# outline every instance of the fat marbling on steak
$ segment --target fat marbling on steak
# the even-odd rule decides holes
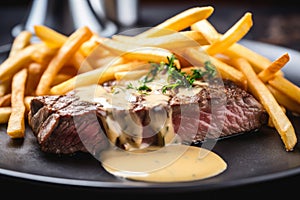
[[[50,96],[40,96],[33,98],[28,118],[29,124],[40,146],[42,151],[54,153],[67,154],[81,151],[96,154],[100,152],[111,144],[127,150],[145,147],[151,145],[158,145],[162,146],[174,142],[178,142],[189,144],[202,142],[208,139],[217,139],[238,134],[257,130],[263,125],[267,123],[268,117],[267,113],[259,102],[250,94],[229,80],[212,79],[208,84],[195,81],[190,88],[178,87],[172,87],[175,85],[160,80],[170,80],[165,69],[149,78],[134,82],[125,81],[120,85],[116,80],[105,84],[79,88],[64,95]],[[169,86],[162,89],[161,85]]]

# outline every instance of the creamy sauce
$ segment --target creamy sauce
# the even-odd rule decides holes
[[[110,173],[116,176],[133,180],[152,182],[182,182],[199,180],[215,176],[225,171],[227,167],[226,163],[220,156],[213,152],[203,148],[177,144],[175,145],[169,145],[156,149],[142,149],[138,151],[129,152],[118,149],[111,149],[102,153],[101,158],[102,167]]]
[[[219,174],[226,170],[227,164],[220,156],[213,152],[203,148],[195,147],[181,144],[180,138],[174,132],[174,128],[172,124],[172,110],[166,110],[162,105],[167,105],[170,97],[159,92],[163,85],[167,84],[167,79],[166,75],[161,75],[154,81],[147,84],[152,90],[151,94],[144,95],[144,100],[141,102],[143,106],[153,108],[155,111],[149,113],[151,121],[148,125],[144,126],[129,113],[121,115],[119,111],[123,112],[131,108],[131,103],[136,101],[137,89],[128,89],[125,81],[122,85],[115,87],[113,92],[109,92],[99,85],[95,85],[77,89],[77,95],[83,100],[101,104],[106,113],[106,117],[101,118],[108,137],[113,147],[101,153],[100,158],[101,163],[106,171],[116,176],[128,179],[140,181],[159,182],[180,182],[193,181],[208,178]],[[143,131],[148,128],[163,139],[162,146],[144,146],[142,142],[143,136]],[[200,92],[201,87],[195,87],[191,89],[183,88],[178,91],[177,95],[188,97]],[[135,88],[140,85],[139,79],[130,82]],[[122,149],[116,146],[117,141],[125,148]]]
[[[179,88],[179,90],[177,94],[177,96],[182,97],[182,96],[191,97],[199,93],[203,88],[201,87],[194,87],[192,88]]]

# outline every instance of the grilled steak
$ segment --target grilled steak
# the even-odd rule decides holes
[[[42,151],[54,153],[69,154],[79,151],[88,152],[86,151],[95,152],[105,147],[108,145],[106,137],[103,132],[96,117],[97,113],[97,108],[92,104],[88,102],[82,101],[72,93],[65,96],[42,96],[34,98],[31,102],[31,109],[28,118],[29,124],[40,145]],[[94,143],[91,145],[83,145],[83,142],[87,143],[92,142]],[[93,147],[95,149],[86,149],[87,146]]]
[[[43,151],[55,153],[68,154],[80,151],[89,152],[96,155],[111,144],[126,150],[145,148],[149,146],[162,146],[172,143],[179,143],[190,144],[202,142],[208,139],[217,139],[236,134],[257,130],[267,122],[268,116],[260,103],[250,94],[233,83],[216,77],[216,71],[209,61],[204,63],[204,66],[193,70],[188,74],[177,69],[174,62],[175,58],[171,56],[168,63],[152,64],[148,73],[139,78],[125,77],[121,80],[110,81],[100,85],[95,85],[77,88],[65,95],[57,96],[43,96],[34,98],[31,102],[31,109],[28,117],[29,123]]]
[[[57,96],[45,96],[35,97],[31,102],[31,109],[29,113],[28,120],[42,150],[46,152],[66,154],[73,153],[78,151],[98,153],[112,143],[124,149],[139,148],[149,145],[164,145],[171,142],[194,143],[201,142],[207,139],[216,139],[228,136],[256,130],[267,122],[268,116],[262,106],[253,96],[230,81],[224,81],[224,85],[212,82],[208,85],[193,88],[190,92],[180,91],[165,94],[157,93],[146,94],[142,92],[128,93],[128,87],[116,87],[112,84],[75,90],[65,95]],[[86,93],[91,92],[92,96]]]

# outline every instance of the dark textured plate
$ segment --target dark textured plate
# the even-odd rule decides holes
[[[39,183],[46,183],[64,186],[84,186],[90,188],[95,188],[131,190],[141,189],[149,191],[156,191],[163,192],[172,190],[181,191],[202,191],[216,189],[253,183],[285,177],[291,175],[300,173],[300,157],[299,146],[298,144],[293,152],[286,152],[282,142],[277,132],[271,128],[263,127],[260,131],[249,134],[244,134],[218,141],[213,151],[217,153],[227,162],[228,166],[227,170],[223,173],[217,176],[203,180],[183,183],[150,183],[125,180],[117,178],[109,174],[103,169],[98,161],[88,154],[81,153],[70,156],[62,156],[47,154],[41,152],[31,131],[27,128],[25,139],[12,141],[7,135],[5,125],[0,125],[0,174],[10,177],[22,180],[26,180]],[[297,69],[300,57],[300,53],[290,49],[252,41],[243,40],[241,42],[250,48],[264,55],[273,60],[285,52],[289,52],[291,59],[287,66],[284,69],[287,77],[292,81],[299,85],[300,76]],[[290,117],[300,138],[300,118],[290,116]],[[1,60],[5,59],[6,54],[2,54]]]

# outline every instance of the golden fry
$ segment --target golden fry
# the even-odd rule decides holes
[[[138,79],[144,75],[145,75],[150,71],[148,70],[137,70],[133,71],[118,71],[114,73],[114,78],[119,81],[124,80],[134,80]]]
[[[238,58],[242,57],[247,59],[253,67],[256,72],[257,73],[258,73],[268,67],[272,62],[267,58],[238,43],[234,43],[234,44],[227,48],[222,50],[225,55],[231,58]],[[199,21],[191,26],[191,29],[197,31],[202,34],[204,38],[206,38],[212,45],[212,43],[216,43],[222,36],[214,27],[207,19]],[[281,70],[277,73],[282,75],[282,74]]]
[[[34,63],[30,63],[28,67],[28,72],[26,85],[25,90],[25,95],[35,95],[35,91],[38,84],[41,76],[46,66],[43,65],[43,64],[32,62]]]
[[[210,6],[205,6],[203,7],[196,7],[188,9],[172,17],[158,25],[154,27],[135,36],[136,37],[142,38],[160,36],[165,35],[175,31],[180,31],[190,26],[200,20],[208,18],[213,12],[214,8]]]
[[[237,42],[245,36],[253,25],[252,18],[252,14],[248,12],[243,16],[243,17],[228,30],[225,34],[221,36],[219,40],[216,41],[210,45],[206,48],[206,52],[211,55],[214,55],[218,53],[222,53],[225,50],[232,45]]]
[[[73,56],[71,60],[71,62],[73,65],[78,71],[78,73],[82,73],[93,70],[93,68],[81,53],[77,52],[73,55]]]
[[[137,38],[129,36],[119,35],[114,35],[112,38],[117,41],[125,43],[134,44],[138,45],[139,46],[151,46],[163,48],[171,50],[181,48],[190,47],[209,44],[207,40],[203,38],[201,34],[199,32],[193,31],[180,31],[182,32],[177,32],[167,35],[157,37],[145,38]]]
[[[32,33],[30,31],[24,30],[22,31],[17,35],[12,44],[11,51],[10,49],[9,56],[13,56],[14,54],[20,50],[25,48],[26,46],[30,45],[30,41],[32,36]]]
[[[95,84],[100,84],[110,80],[113,80],[115,77],[115,73],[117,72],[135,70],[140,69],[144,69],[149,66],[149,64],[144,62],[129,62],[131,63],[127,63],[113,66],[114,65],[110,65],[96,69],[95,70],[80,74],[62,83],[51,88],[50,93],[51,94],[55,95],[60,94],[64,94],[78,87],[80,87]]]
[[[129,44],[123,43],[109,39],[107,39],[103,41],[99,41],[102,46],[107,49],[114,53],[116,55],[124,57],[125,59],[132,60],[137,60],[149,62],[154,62],[158,63],[163,62],[168,63],[168,57],[171,58],[172,54],[169,50],[161,48],[155,47],[141,47],[133,44]],[[177,68],[181,68],[180,66],[180,62],[177,60],[175,60],[175,64]]]
[[[69,59],[73,56],[78,49],[79,49],[83,42],[87,41],[92,35],[92,34],[91,30],[87,27],[82,27],[77,30],[70,36],[59,50],[57,54],[55,55],[42,75],[42,76],[37,87],[36,92],[37,95],[43,95],[48,93],[50,89],[50,87],[55,77],[60,70],[68,60]]]
[[[253,67],[253,68],[257,74],[258,73],[267,68],[273,63],[270,60],[263,56],[237,43],[235,43],[235,44],[228,48],[228,49],[225,54],[232,58],[237,57],[241,57],[247,59],[248,61]],[[278,90],[285,94],[287,96],[288,96],[295,101],[299,103],[300,103],[300,88],[296,85],[282,76],[282,71],[278,71],[273,79],[269,80],[268,83]]]
[[[45,42],[48,46],[54,48],[58,48],[62,46],[67,39],[67,36],[64,35],[59,33],[52,29],[48,27],[41,25],[35,25],[34,27],[34,31],[37,37],[39,37],[41,41]]]
[[[39,37],[41,41],[45,42],[49,47],[54,48],[59,48],[65,43],[68,38],[67,36],[60,33],[46,26],[40,25],[35,25],[34,27],[34,31],[37,36],[38,37]],[[80,52],[81,52],[83,56],[88,56],[93,50],[95,48],[99,45],[98,44],[94,38],[99,36],[94,34],[90,39],[83,43],[81,47],[80,48]]]
[[[265,69],[261,71],[258,75],[259,78],[264,82],[266,82],[273,78],[280,69],[281,71],[281,68],[285,66],[285,65],[290,59],[290,58],[288,54],[289,53],[285,53],[273,62]]]
[[[36,46],[31,45],[19,51],[13,56],[7,58],[0,66],[0,81],[4,81],[9,79],[13,77],[17,72],[25,66],[27,66],[32,60],[32,56],[37,50],[37,46]]]
[[[287,151],[292,151],[297,142],[296,134],[293,126],[291,122],[283,111],[281,107],[275,98],[264,83],[260,80],[250,64],[247,60],[243,58],[238,58],[240,59],[236,59],[236,63],[237,67],[241,70],[246,77],[248,81],[248,85],[250,90],[255,97],[259,100],[264,107],[268,113],[270,117],[284,144]]]
[[[5,95],[1,97],[0,98],[0,107],[7,107],[11,105],[11,93]]]
[[[287,96],[283,93],[277,89],[268,84],[267,85],[268,89],[269,89],[280,105],[284,106],[286,108],[290,111],[294,113],[300,114],[300,104],[289,97]]]
[[[11,104],[11,108],[12,108],[10,117],[9,118],[7,128],[7,134],[12,138],[24,138],[25,132],[25,113],[26,109],[24,104],[25,88],[26,81],[27,77],[27,69],[25,68],[15,74],[12,80],[12,85]]]
[[[59,84],[72,78],[74,76],[66,74],[59,74],[61,73],[57,74],[57,75],[53,81],[51,87],[55,87],[54,86]]]
[[[220,39],[220,35],[213,25],[206,19],[203,19],[191,25],[191,30],[193,30],[199,32],[202,36],[204,38],[211,44],[214,43]]]
[[[232,58],[237,58],[241,57],[247,59],[253,67],[253,68],[257,74],[258,73],[270,66],[272,62],[267,58],[248,48],[238,43],[235,43],[223,52],[226,55]],[[283,74],[279,71],[278,73],[282,75]]]
[[[51,48],[46,45],[47,44],[40,42],[42,43],[38,43],[30,45],[31,46],[35,46],[36,49],[32,55],[32,61],[35,62],[39,63],[43,65],[47,65],[56,53],[57,53],[58,49],[59,48]]]
[[[229,47],[227,42],[227,48],[223,47],[224,49],[221,50],[227,57],[232,58],[240,58],[238,57],[246,58],[251,64],[256,72],[257,73],[258,73],[265,69],[273,63],[267,58],[236,42],[231,45]],[[224,37],[224,35],[220,34],[209,21],[205,19],[200,21],[196,23],[191,26],[191,29],[197,31],[203,35],[203,37],[207,39],[211,44],[215,43],[217,44],[221,37]],[[278,71],[277,74],[279,75],[283,75],[282,71]],[[243,18],[249,20],[249,15],[247,18]],[[248,26],[250,25],[248,22]],[[227,33],[231,33],[229,32],[227,31]]]
[[[247,84],[247,81],[242,73],[233,67],[213,57],[208,55],[200,49],[190,48],[189,48],[185,50],[184,54],[187,59],[192,65],[197,66],[202,66],[205,61],[211,61],[211,62],[216,68],[219,71],[222,78],[231,80],[242,87],[242,88],[246,88]]]
[[[89,40],[83,43],[80,49],[80,53],[85,57],[90,56],[94,51],[94,50],[98,49],[99,43],[98,45],[97,39],[100,37],[94,34]],[[102,51],[98,53],[103,53]]]
[[[30,110],[30,104],[31,100],[35,97],[33,96],[25,96],[24,99],[24,103],[26,112],[24,113],[27,113],[27,115]]]
[[[6,80],[2,82],[0,80],[0,97],[2,97],[6,94],[10,92],[11,83],[11,79],[6,79]]]
[[[65,65],[58,73],[58,74],[62,74],[70,76],[74,76],[78,74],[77,68],[76,70],[73,65]]]
[[[65,43],[68,38],[68,37],[62,34],[57,32],[54,30],[42,25],[35,25],[34,28],[36,35],[51,48],[59,48]],[[80,72],[84,72],[94,69],[86,62],[84,62],[85,58],[80,52],[76,52],[73,57],[70,61],[78,71],[80,68]],[[96,45],[96,43],[94,40],[93,44]]]
[[[6,124],[8,121],[11,114],[11,107],[0,107],[0,124]]]
[[[275,128],[275,127],[273,123],[272,118],[269,117],[268,120],[267,126],[274,128]],[[285,107],[281,105],[281,107],[284,113],[286,113],[286,108]]]
[[[269,84],[286,95],[288,97],[292,99],[296,102],[300,104],[300,88],[296,85],[282,76],[277,75],[272,79],[268,81],[268,85]]]

